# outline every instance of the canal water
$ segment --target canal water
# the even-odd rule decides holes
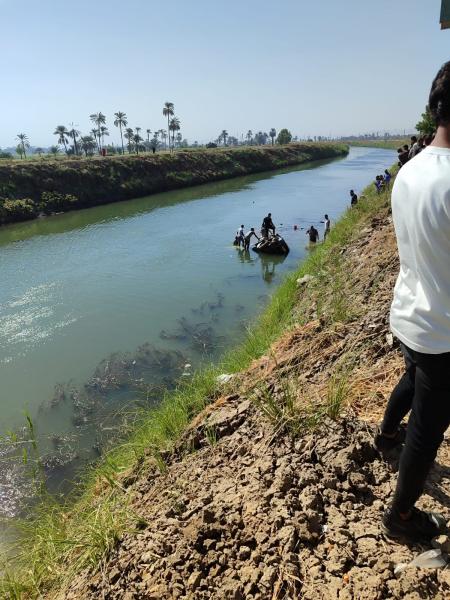
[[[307,252],[306,230],[312,223],[323,233],[322,217],[327,212],[333,223],[349,204],[349,188],[358,191],[395,161],[394,151],[353,147],[346,158],[224,181],[6,227],[0,230],[0,434],[5,436],[0,442],[0,515],[15,515],[20,509],[25,476],[11,459],[11,446],[19,451],[31,432],[24,430],[26,412],[32,421],[47,475],[54,489],[73,478],[79,465],[98,456],[114,429],[137,403],[145,406],[158,402],[163,388],[172,386],[179,377],[189,378],[200,362],[214,360],[244,337],[247,324],[260,312],[286,273],[295,268]],[[258,256],[255,252],[244,253],[231,245],[239,225],[258,230],[268,211],[292,250],[286,258]]]

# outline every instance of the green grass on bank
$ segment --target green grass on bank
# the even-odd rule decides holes
[[[367,147],[371,147],[383,149],[391,149],[396,150],[401,147],[405,144],[410,144],[410,138],[399,138],[392,140],[353,140],[346,142],[351,146]]]
[[[316,296],[330,295],[330,280],[319,276],[324,269],[332,270],[336,275],[333,285],[333,304],[327,318],[338,322],[350,318],[348,307],[339,289],[339,278],[352,276],[342,272],[339,250],[360,235],[361,229],[390,201],[387,192],[377,196],[373,183],[364,192],[364,197],[354,209],[349,209],[333,227],[327,241],[316,248],[294,273],[289,275],[275,292],[268,307],[249,329],[245,341],[226,355],[219,364],[207,367],[195,374],[192,381],[167,394],[159,407],[139,414],[132,429],[121,443],[108,453],[99,463],[86,474],[84,482],[78,487],[76,496],[63,505],[59,504],[49,496],[44,496],[35,510],[33,518],[21,524],[22,534],[9,561],[0,567],[3,577],[0,581],[0,597],[15,599],[42,597],[47,591],[60,588],[72,580],[75,574],[84,568],[100,566],[125,531],[133,531],[145,526],[140,517],[131,509],[132,487],[129,483],[141,469],[145,469],[150,461],[164,472],[167,455],[195,416],[219,394],[215,378],[221,373],[235,373],[244,369],[255,359],[266,353],[270,346],[282,333],[302,321],[297,278],[305,274],[318,275],[315,280]],[[342,390],[338,386],[329,393],[330,414],[338,410]]]

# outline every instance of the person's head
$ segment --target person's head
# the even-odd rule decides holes
[[[429,135],[426,135],[424,139],[424,145],[426,146],[430,145],[433,140],[433,136]]]
[[[354,190],[350,190],[350,195],[354,195]]]
[[[406,143],[403,147],[404,152],[405,151],[408,151],[409,149],[408,145]]]
[[[325,219],[329,220],[327,219],[329,218],[327,214],[324,215]]]
[[[417,137],[415,136],[411,136],[411,144],[413,144],[417,142]]]
[[[244,225],[242,223],[241,228],[244,228]]]
[[[386,168],[384,172],[387,176],[388,175],[390,174],[388,170]]]
[[[249,230],[252,232],[254,232],[254,228],[253,227]]]
[[[398,148],[397,151],[399,154],[403,152],[403,149],[402,148]]]
[[[271,218],[271,213],[268,213],[268,217]]]
[[[447,61],[438,72],[432,83],[428,102],[430,113],[437,126],[450,126],[450,61]]]

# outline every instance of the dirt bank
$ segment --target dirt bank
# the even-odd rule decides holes
[[[282,146],[268,146],[190,151],[177,151],[173,155],[164,153],[152,155],[101,157],[82,159],[51,160],[14,162],[0,161],[0,224],[36,218],[40,214],[48,214],[109,203],[248,174],[278,169],[311,161],[344,156],[348,151],[346,144],[316,143],[299,143]]]
[[[388,395],[401,370],[401,358],[388,332],[388,311],[398,264],[389,210],[386,206],[359,232],[352,244],[340,248],[308,283],[299,285],[293,328],[244,373],[234,376],[217,400],[198,415],[173,452],[156,461],[151,456],[121,478],[120,485],[130,496],[134,524],[120,539],[100,567],[95,566],[74,577],[67,589],[48,597],[62,599],[159,599],[163,598],[234,599],[298,598],[352,600],[443,598],[450,597],[450,571],[410,569],[394,576],[395,563],[407,562],[424,548],[400,546],[382,538],[379,528],[380,517],[392,493],[395,476],[371,448],[371,432],[382,411]],[[449,517],[448,500],[448,444],[445,440],[421,505],[438,509]]]

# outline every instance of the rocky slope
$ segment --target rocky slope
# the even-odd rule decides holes
[[[371,436],[389,393],[401,371],[401,358],[388,331],[388,311],[398,264],[391,222],[387,208],[350,247],[341,249],[339,274],[331,267],[300,287],[295,326],[263,357],[223,387],[221,397],[196,418],[173,454],[165,457],[165,469],[151,460],[123,478],[122,485],[132,494],[132,509],[139,517],[139,526],[125,534],[100,569],[90,569],[75,577],[70,586],[52,599],[159,599],[163,598],[238,599],[294,598],[352,600],[450,598],[450,570],[407,569],[395,576],[394,565],[407,562],[426,548],[401,546],[382,537],[379,527],[380,517],[392,494],[396,476],[371,447]],[[438,509],[449,517],[448,446],[445,440],[421,504]],[[329,279],[329,295],[318,308],[317,279]],[[327,317],[338,310],[341,321]]]

